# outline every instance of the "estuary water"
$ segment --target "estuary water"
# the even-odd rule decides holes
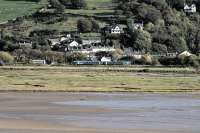
[[[2,95],[0,99],[0,133],[43,133],[93,133],[152,133],[200,133],[200,96],[196,94],[156,94],[140,93],[136,94],[120,93],[53,93],[25,94],[21,93],[19,94],[10,94]]]

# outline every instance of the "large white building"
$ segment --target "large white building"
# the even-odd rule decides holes
[[[184,6],[184,11],[188,13],[196,13],[197,9],[195,4],[190,5],[186,4]]]

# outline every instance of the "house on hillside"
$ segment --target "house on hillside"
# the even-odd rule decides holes
[[[117,25],[113,25],[111,26],[107,26],[103,28],[102,27],[102,32],[104,35],[107,34],[119,34],[123,33],[123,28],[120,27],[122,26]]]
[[[69,51],[74,52],[72,51],[77,51],[79,48],[79,43],[78,42],[74,40],[75,41],[72,41],[69,43],[64,47],[65,49],[64,50],[65,52]]]
[[[69,43],[69,46],[72,47],[78,47],[79,43],[76,41],[71,41],[73,42]]]
[[[112,34],[118,34],[122,33],[122,28],[120,26],[116,25],[112,26],[111,25],[110,32]]]
[[[20,48],[32,48],[32,44],[34,44],[30,41],[22,41],[24,42],[21,41],[19,42],[18,43]]]
[[[179,57],[182,56],[188,57],[192,55],[190,52],[186,51],[183,52],[178,55]]]
[[[134,22],[133,27],[134,29],[139,30],[143,30],[144,26],[143,22],[141,21],[137,21],[139,22]]]
[[[20,36],[21,37],[15,37],[14,40],[13,40],[17,47],[18,46],[21,48],[32,48],[33,44],[33,42],[32,38]]]
[[[49,42],[51,46],[52,47],[56,45],[60,44],[60,39],[58,38],[52,38],[47,40],[49,41]]]
[[[195,4],[187,5],[189,4],[184,4],[184,11],[187,13],[196,13],[197,9]]]
[[[69,34],[68,34],[65,36],[57,37],[48,39],[49,42],[52,47],[56,45],[60,45],[60,44],[70,40],[71,39],[71,35]]]

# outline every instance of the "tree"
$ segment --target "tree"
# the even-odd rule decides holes
[[[154,42],[152,45],[152,49],[151,49],[153,52],[161,54],[169,52],[168,51],[166,45],[162,44],[161,44]]]
[[[90,19],[90,20],[92,24],[92,31],[97,32],[100,30],[100,27],[98,22],[94,19]]]
[[[78,19],[77,26],[77,27],[79,31],[84,33],[87,32],[91,32],[92,28],[92,24],[91,21],[90,21],[87,19],[80,19],[79,21]]]
[[[87,60],[87,55],[86,54],[80,53],[76,52],[78,53],[73,53],[70,55],[65,58],[67,58],[67,62],[71,63],[72,61],[76,61]]]
[[[59,0],[49,0],[50,3],[53,8],[54,8],[60,13],[64,12],[64,10],[65,8],[63,4],[61,4]]]
[[[86,8],[87,6],[87,4],[85,0],[71,0],[72,5],[73,7],[78,9],[82,8]]]
[[[117,60],[121,59],[123,55],[123,51],[120,49],[118,49],[114,51],[111,53],[112,60]]]
[[[138,30],[139,31],[135,31],[134,36],[135,39],[133,45],[133,49],[141,51],[144,51],[149,52],[151,48],[152,38],[150,33],[146,31]]]
[[[45,51],[43,54],[43,58],[50,64],[54,62],[61,63],[65,63],[65,58],[64,53],[60,52],[50,51]]]

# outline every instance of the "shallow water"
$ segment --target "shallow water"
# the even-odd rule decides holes
[[[110,94],[106,93],[74,93],[54,94],[33,94],[30,96],[27,94],[23,95],[19,93],[15,100],[7,100],[7,103],[0,102],[1,106],[7,108],[6,112],[0,108],[0,121],[3,119],[27,120],[31,120],[41,122],[47,122],[60,124],[69,125],[90,129],[90,128],[99,129],[104,129],[104,133],[117,132],[124,133],[125,129],[130,131],[141,129],[147,131],[156,131],[156,133],[200,133],[200,97],[187,94],[142,94],[114,93]],[[17,132],[35,133],[36,131],[17,130],[3,129],[5,130],[0,129],[0,133],[19,133]],[[59,131],[54,131],[38,130],[37,132],[59,133]],[[69,133],[83,133],[79,130],[76,129]]]
[[[108,127],[117,128],[132,128],[141,129],[139,128],[148,129],[153,129],[160,130],[165,129],[169,130],[176,131],[182,130],[190,132],[200,132],[200,99],[198,99],[187,97],[181,97],[181,95],[152,95],[144,94],[132,95],[134,99],[131,99],[129,94],[127,94],[127,100],[125,95],[123,95],[121,100],[117,98],[117,95],[112,95],[113,99],[105,100],[100,100],[68,101],[56,102],[52,103],[64,106],[78,106],[84,108],[102,108],[111,109],[112,111],[111,113],[107,113],[97,114],[94,116],[84,116],[82,115],[78,116],[74,116],[62,117],[64,122],[66,119],[66,124],[69,120],[73,123],[79,123],[85,126],[94,126],[102,128]],[[114,112],[117,110],[121,110],[121,112]],[[102,96],[106,97],[106,95]],[[84,122],[87,121],[87,123]]]

